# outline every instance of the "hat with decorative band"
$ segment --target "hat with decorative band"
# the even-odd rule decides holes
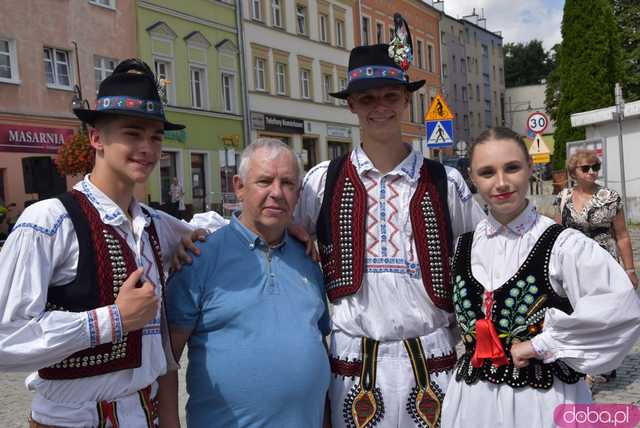
[[[185,129],[184,125],[172,123],[166,120],[163,104],[159,94],[158,85],[153,74],[147,65],[140,60],[128,59],[119,64],[111,75],[102,81],[99,88],[95,109],[73,109],[75,115],[84,122],[94,125],[98,118],[105,115],[131,116],[163,122],[165,130],[176,130]]]
[[[351,94],[385,86],[401,85],[406,87],[411,93],[425,84],[425,80],[410,81],[407,71],[413,59],[412,46],[412,41],[407,22],[397,12],[394,16],[395,31],[393,40],[388,44],[380,44],[356,47],[351,51],[349,60],[347,81],[349,85],[344,90],[330,94],[331,96],[345,100]]]

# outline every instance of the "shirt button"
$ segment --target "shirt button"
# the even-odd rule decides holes
[[[251,243],[249,246],[250,249],[254,249],[255,248],[255,244]]]

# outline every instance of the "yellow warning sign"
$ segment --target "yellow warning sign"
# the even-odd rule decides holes
[[[549,153],[543,153],[541,154],[533,154],[532,156],[532,160],[534,164],[542,164],[549,163],[551,159]]]
[[[431,105],[425,117],[425,121],[438,120],[451,120],[455,117],[452,112],[449,108],[444,99],[439,95],[437,95]]]
[[[550,154],[550,151],[548,147],[540,134],[536,134],[536,135],[530,147],[529,152],[530,155]]]

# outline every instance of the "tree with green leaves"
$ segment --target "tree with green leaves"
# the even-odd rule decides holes
[[[505,83],[507,88],[511,87],[540,84],[545,79],[551,70],[548,55],[545,51],[541,41],[533,39],[526,44],[520,43],[508,43],[504,45],[505,63]]]
[[[559,95],[556,119],[556,129],[554,134],[555,146],[552,166],[556,170],[564,169],[566,158],[566,142],[585,139],[585,129],[571,127],[570,114],[609,106],[614,104],[614,85],[622,77],[622,51],[619,31],[610,0],[566,0],[564,10],[561,30],[562,38],[557,67],[558,91]]]
[[[623,54],[623,93],[626,100],[631,101],[640,100],[640,2],[637,0],[612,0],[614,12],[621,33]]]

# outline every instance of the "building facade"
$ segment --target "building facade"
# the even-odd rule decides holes
[[[416,148],[427,154],[424,118],[429,107],[436,95],[442,92],[440,41],[439,23],[441,12],[425,2],[417,0],[403,0],[391,2],[383,0],[359,0],[359,8],[355,8],[354,23],[356,30],[356,45],[364,45],[380,43],[389,43],[393,35],[394,28],[393,17],[394,13],[399,12],[408,23],[412,37],[414,61],[409,70],[411,80],[426,80],[425,85],[413,93],[409,108],[405,114],[402,124],[402,140],[411,144]]]
[[[157,78],[164,83],[165,110],[170,121],[186,125],[186,130],[166,132],[160,164],[149,179],[147,199],[153,203],[163,205],[169,202],[169,189],[173,178],[177,177],[184,191],[184,200],[188,213],[220,208],[224,192],[231,192],[231,178],[235,172],[235,151],[244,145],[243,123],[242,80],[235,2],[230,0],[136,0],[138,55],[154,68]]]
[[[250,120],[250,140],[260,137],[276,137],[289,144],[301,159],[306,171],[321,161],[334,158],[346,152],[359,141],[359,130],[356,116],[349,112],[344,101],[333,98],[328,94],[347,87],[347,68],[350,49],[354,46],[353,23],[353,2],[344,0],[243,0],[242,6],[244,49]]]
[[[69,188],[82,177],[60,177],[52,163],[60,145],[80,129],[80,124],[71,111],[72,100],[81,96],[93,106],[99,83],[110,74],[119,60],[136,56],[134,0],[61,0],[54,2],[39,0],[3,0],[0,15],[0,198],[8,204],[15,203],[18,211],[22,210],[26,202],[50,196]],[[136,195],[144,197],[144,189],[136,189]]]

